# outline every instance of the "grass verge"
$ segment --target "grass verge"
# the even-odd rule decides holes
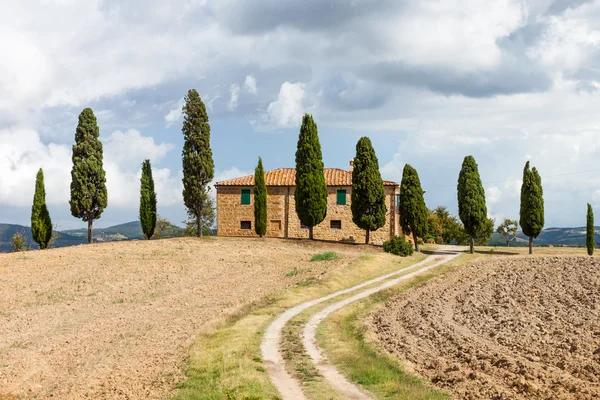
[[[325,253],[320,253],[313,256],[310,260],[311,262],[320,261],[325,261],[337,259],[341,258],[341,256],[334,252],[323,252]]]
[[[380,353],[374,343],[374,333],[367,331],[364,326],[364,319],[373,311],[395,296],[434,277],[445,274],[466,263],[487,256],[483,254],[465,254],[454,260],[427,272],[399,285],[375,294],[365,299],[350,305],[334,313],[319,326],[317,337],[320,345],[331,362],[350,380],[363,386],[378,399],[435,399],[446,399],[451,398],[448,394],[436,388],[428,381],[415,377],[401,361],[389,355]]]
[[[278,315],[289,308],[304,302],[362,282],[418,262],[426,257],[422,254],[416,254],[410,257],[402,258],[383,253],[362,256],[355,261],[332,271],[324,280],[313,279],[282,292],[278,295],[264,299],[262,302],[247,308],[226,323],[200,336],[191,348],[185,374],[187,379],[181,383],[175,396],[175,400],[258,399],[278,399],[278,392],[271,383],[261,358],[260,344],[265,331],[271,321]],[[307,375],[312,373],[307,369]]]

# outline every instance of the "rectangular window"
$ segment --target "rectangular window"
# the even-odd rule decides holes
[[[281,220],[271,220],[271,230],[276,231],[280,231],[281,229]]]
[[[398,194],[396,194],[396,212],[399,213],[400,205],[400,195]]]
[[[244,205],[249,205],[251,202],[251,198],[250,189],[242,189],[241,192],[241,204]]]
[[[330,223],[330,228],[333,229],[342,229],[342,221],[340,220],[331,220]]]
[[[248,230],[252,229],[252,225],[251,221],[241,221],[241,229],[244,230]]]
[[[337,204],[340,205],[344,205],[348,204],[346,202],[347,195],[346,197],[346,190],[344,189],[338,189],[337,192]]]

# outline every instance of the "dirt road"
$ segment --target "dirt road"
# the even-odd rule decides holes
[[[323,278],[327,271],[342,268],[373,249],[340,245],[276,240],[232,239],[200,239],[181,239],[98,244],[15,254],[0,254],[0,398],[14,395],[20,398],[101,399],[125,399],[168,398],[180,380],[188,348],[198,333],[214,322],[222,320],[242,307],[309,277]],[[308,262],[313,254],[330,250],[343,254],[343,259],[315,263]]]
[[[345,379],[323,355],[316,342],[316,331],[319,323],[331,313],[349,304],[409,279],[428,270],[451,260],[459,255],[453,247],[448,250],[443,250],[427,258],[419,263],[368,281],[350,288],[336,292],[327,296],[303,303],[288,310],[277,318],[268,328],[264,337],[261,347],[265,364],[273,382],[284,399],[300,400],[305,398],[298,381],[291,376],[285,369],[285,363],[280,349],[281,331],[288,321],[309,308],[348,293],[357,292],[354,296],[333,304],[322,311],[314,315],[305,327],[303,333],[303,343],[309,355],[315,363],[319,371],[330,384],[341,394],[350,399],[367,399],[371,398],[356,386]],[[365,288],[383,281],[387,281],[380,285],[366,289]],[[420,268],[408,274],[406,270],[413,270]]]
[[[600,398],[600,259],[587,257],[563,257],[527,258],[520,257],[479,262],[457,270],[398,297],[372,316],[369,327],[377,331],[379,343],[384,349],[406,361],[406,365],[441,388],[449,390],[458,399],[585,399]]]

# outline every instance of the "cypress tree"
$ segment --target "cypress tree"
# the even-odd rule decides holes
[[[594,240],[594,216],[592,207],[588,202],[587,207],[587,226],[586,243],[588,255],[592,256],[594,252],[595,241]]]
[[[99,138],[99,130],[96,118],[91,108],[85,108],[79,116],[75,137],[75,144],[72,149],[72,157],[73,165],[71,173],[72,180],[70,188],[70,207],[72,215],[88,223],[88,243],[92,243],[92,228],[93,220],[99,219],[108,203],[105,173],[103,166],[103,153],[102,144]]]
[[[295,206],[297,214],[302,224],[306,225],[309,230],[309,239],[313,241],[313,227],[317,225],[325,219],[327,211],[327,188],[324,175],[324,167],[322,159],[322,154],[318,134],[317,126],[310,114],[304,114],[299,136],[295,158],[296,162],[296,171]]]
[[[258,164],[255,170],[254,199],[255,232],[261,237],[266,234],[267,216],[267,189],[264,178],[264,172],[262,160],[259,156]]]
[[[157,217],[157,198],[154,185],[150,160],[146,159],[142,164],[142,169],[140,193],[140,202],[139,217],[143,233],[146,239],[150,239],[153,235],[155,230]]]
[[[210,129],[209,120],[205,106],[196,90],[190,89],[184,99],[183,114],[184,118],[182,130],[184,137],[184,144],[182,157],[183,167],[183,197],[185,206],[197,217],[197,236],[202,238],[202,218],[204,209],[208,204],[208,185],[214,177],[214,165],[210,143]]]
[[[399,209],[401,226],[404,232],[408,234],[413,234],[416,252],[419,252],[418,237],[423,237],[427,234],[428,212],[424,199],[419,177],[417,171],[411,165],[406,164],[403,171],[403,175],[400,190]]]
[[[477,164],[475,160],[472,156],[468,156],[464,159],[459,176],[457,189],[458,199],[459,216],[464,226],[465,232],[470,236],[470,251],[472,255],[474,251],[474,238],[481,232],[485,230],[487,219],[487,210],[485,198],[485,192],[480,177]]]
[[[46,249],[52,237],[52,224],[49,212],[46,205],[45,196],[44,176],[41,167],[37,173],[35,191],[33,201],[31,216],[31,232],[33,240],[38,244],[40,249]]]
[[[385,202],[385,195],[383,183],[379,170],[378,161],[370,140],[368,137],[361,137],[357,143],[356,148],[356,154],[353,165],[352,178],[351,208],[353,221],[357,226],[366,231],[365,243],[368,244],[370,239],[370,232],[375,231],[385,225],[387,209]]]
[[[520,217],[520,223],[523,233],[529,237],[529,254],[533,253],[533,239],[537,238],[542,231],[544,224],[544,208],[543,191],[541,178],[536,168],[530,169],[530,163],[528,160],[524,168],[521,192]]]

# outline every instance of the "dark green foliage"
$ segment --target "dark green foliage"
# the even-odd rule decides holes
[[[523,181],[521,191],[520,218],[520,223],[523,233],[529,237],[529,252],[532,253],[533,249],[533,239],[537,238],[543,230],[544,222],[544,208],[543,191],[541,178],[536,168],[530,169],[530,162],[527,160],[523,174]]]
[[[394,236],[391,240],[383,243],[383,247],[384,251],[393,254],[401,256],[409,256],[413,254],[413,247],[410,242],[407,242],[403,236]]]
[[[31,231],[33,240],[38,244],[40,249],[46,249],[52,238],[52,224],[49,212],[46,205],[45,194],[44,176],[41,167],[37,174],[36,183],[31,215]]]
[[[464,159],[459,176],[457,189],[459,216],[464,226],[465,231],[471,239],[470,244],[470,252],[474,253],[474,242],[475,238],[478,234],[486,229],[487,217],[487,210],[485,198],[485,192],[480,177],[477,164],[472,156],[468,156]]]
[[[486,218],[486,220],[483,228],[478,232],[474,238],[474,243],[479,246],[487,246],[489,241],[491,237],[494,232],[495,218]],[[465,231],[465,236],[468,237],[468,236]],[[466,240],[464,243],[466,244]]]
[[[92,243],[92,224],[94,219],[99,219],[102,213],[107,206],[107,194],[105,174],[103,167],[103,153],[102,144],[99,139],[99,130],[94,112],[89,108],[85,108],[79,116],[75,137],[75,144],[72,149],[72,157],[73,165],[71,173],[72,180],[70,190],[70,206],[72,215],[88,223],[88,243]]]
[[[185,206],[195,214],[197,221],[197,236],[202,237],[202,221],[203,211],[208,201],[208,185],[214,177],[214,165],[210,143],[210,129],[209,120],[205,106],[196,90],[188,90],[183,108],[183,125],[182,130],[184,137],[184,144],[182,157],[183,167],[183,197]]]
[[[400,192],[399,210],[400,216],[400,224],[404,233],[408,235],[413,234],[413,238],[415,243],[415,250],[419,252],[418,237],[424,238],[427,234],[428,222],[428,211],[424,199],[419,177],[417,171],[410,165],[406,164],[403,171],[403,175],[401,183]]]
[[[150,160],[146,159],[142,165],[142,169],[140,195],[140,205],[139,216],[142,229],[145,238],[150,239],[153,235],[155,230],[157,215],[157,199],[152,174],[152,170]]]
[[[341,258],[341,256],[334,252],[326,252],[322,253],[316,254],[310,259],[311,262],[320,261],[325,261],[337,259]]]
[[[357,226],[366,231],[365,243],[369,243],[370,232],[375,231],[385,225],[387,209],[385,202],[385,195],[383,183],[379,169],[378,160],[369,138],[367,137],[361,137],[357,143],[356,148],[356,155],[354,159],[352,175],[352,184],[351,207],[353,221]]]
[[[299,136],[295,158],[296,162],[296,171],[295,206],[297,214],[302,224],[306,225],[309,229],[309,239],[313,240],[313,227],[319,224],[325,219],[327,211],[327,188],[324,175],[324,165],[323,165],[321,148],[318,136],[317,126],[311,115],[305,114],[303,118]]]
[[[254,199],[254,217],[255,221],[254,225],[256,234],[257,234],[261,237],[266,234],[267,218],[267,189],[264,178],[264,170],[261,158],[259,156],[258,164],[255,170]]]
[[[586,239],[586,243],[588,255],[592,256],[594,252],[594,248],[595,244],[594,239],[594,215],[592,207],[588,202],[587,207],[587,220]]]

